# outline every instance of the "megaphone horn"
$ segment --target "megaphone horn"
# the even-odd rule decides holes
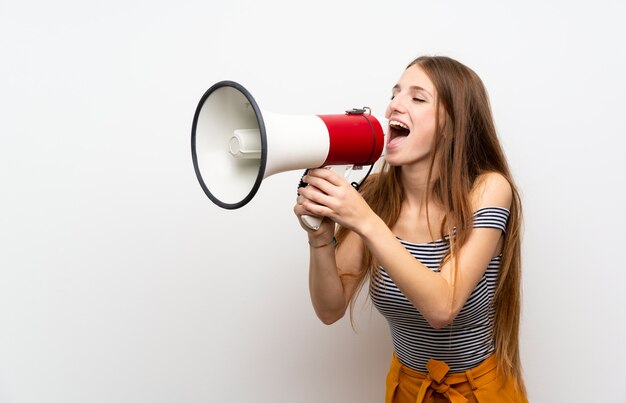
[[[374,164],[383,153],[387,119],[373,117],[368,108],[350,110],[344,114],[330,115],[287,115],[262,111],[248,90],[238,83],[231,81],[221,81],[210,87],[201,98],[195,112],[192,128],[191,145],[194,169],[201,187],[212,202],[225,209],[237,209],[247,204],[257,192],[263,179],[280,172],[334,165],[349,165],[362,166]]]

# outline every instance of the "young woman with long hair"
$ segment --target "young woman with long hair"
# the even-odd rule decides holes
[[[520,230],[522,217],[520,198],[497,136],[486,90],[478,74],[454,59],[438,56],[417,58],[409,64],[392,90],[392,97],[386,112],[390,127],[386,147],[385,161],[379,172],[370,176],[358,191],[343,178],[327,169],[311,169],[302,180],[309,185],[300,189],[294,211],[297,216],[308,215],[324,217],[320,229],[314,231],[303,225],[308,234],[310,249],[309,285],[313,308],[323,323],[330,324],[340,319],[354,302],[359,289],[368,281],[372,302],[389,323],[394,349],[387,381],[386,402],[523,402],[527,401],[519,354],[519,339],[521,272]]]

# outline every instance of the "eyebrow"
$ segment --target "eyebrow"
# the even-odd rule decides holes
[[[422,87],[415,85],[413,85],[408,88],[411,90],[422,91],[432,97],[432,94]],[[400,85],[397,84],[392,87],[392,91],[399,90],[401,89]]]

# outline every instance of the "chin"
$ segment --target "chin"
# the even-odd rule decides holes
[[[431,155],[428,154],[416,156],[411,156],[395,154],[386,154],[384,158],[388,166],[418,166],[422,167],[427,170],[430,165],[431,161]]]
[[[388,166],[399,166],[403,165],[403,163],[393,156],[384,155],[384,159]]]

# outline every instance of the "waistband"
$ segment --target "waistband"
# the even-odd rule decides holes
[[[391,381],[397,385],[400,372],[416,379],[420,384],[419,391],[417,396],[416,403],[422,402],[426,396],[436,392],[447,397],[450,402],[455,403],[464,403],[468,401],[463,395],[454,389],[454,385],[466,383],[474,390],[494,380],[496,367],[496,358],[494,353],[477,366],[464,372],[448,374],[450,368],[445,362],[433,359],[430,359],[426,366],[428,372],[425,373],[408,367],[401,363],[394,352],[392,359],[389,375]]]

